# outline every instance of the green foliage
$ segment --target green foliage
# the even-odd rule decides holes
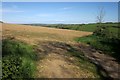
[[[101,41],[101,38],[94,35],[92,35],[88,36],[79,38],[74,39],[78,42],[82,42],[88,44],[92,46],[96,49],[105,51],[109,51],[110,53],[111,49],[111,46],[103,44]]]
[[[3,75],[3,79],[11,78],[15,78],[20,77],[22,76],[21,69],[22,64],[21,63],[22,61],[19,56],[13,55],[8,55],[10,56],[3,57],[2,66],[3,73],[2,71]]]
[[[118,60],[119,62],[120,57],[119,53],[120,53],[118,45],[119,47],[120,43],[120,39],[116,38],[117,37],[112,37],[112,39],[109,35],[109,37],[101,37],[94,35],[89,35],[91,36],[82,37],[74,39],[78,42],[82,42],[90,45],[94,48],[98,50],[100,50],[104,52],[104,53],[112,56]]]
[[[118,48],[120,44],[120,40],[118,30],[119,32],[119,28],[105,26],[103,25],[100,26],[99,25],[95,31],[94,30],[94,35],[100,38],[98,39],[97,39],[95,43],[91,43],[91,45],[95,47],[95,48],[103,51],[108,53],[112,56],[115,57],[119,62],[120,55],[119,54],[120,52]]]
[[[99,41],[94,41],[96,42],[90,42],[90,45],[94,47],[95,49],[105,51],[103,52],[111,52],[112,50],[112,46],[110,45],[104,44]],[[109,54],[110,54],[111,53],[109,53]]]
[[[13,78],[11,79],[16,78],[30,78],[34,76],[33,74],[35,70],[35,63],[34,61],[36,60],[36,56],[35,52],[32,47],[33,46],[30,46],[24,43],[14,40],[5,39],[4,41],[3,39],[3,43],[2,46],[3,50],[1,51],[3,51],[3,55],[1,56],[3,56],[2,63],[3,67],[2,65],[3,75],[3,79],[8,78]]]
[[[112,26],[109,25],[108,27],[106,24],[98,24],[94,32],[92,33],[95,35],[105,39],[105,38],[108,39],[109,37],[109,39],[113,38],[118,37],[118,32],[119,28],[118,27],[114,27],[114,25]],[[117,24],[116,24],[117,26],[119,25]]]
[[[90,44],[92,42],[96,42],[97,37],[94,35],[90,35],[88,36],[77,38],[75,38],[75,41],[78,42],[82,42],[88,44]]]
[[[91,24],[25,24],[28,25],[41,26],[53,28],[65,29],[74,30],[83,31],[94,32],[99,24],[93,23]],[[111,27],[115,28],[118,28],[118,23],[114,23],[111,22],[107,23],[102,23],[102,25]],[[114,30],[114,29],[113,28],[113,30]]]

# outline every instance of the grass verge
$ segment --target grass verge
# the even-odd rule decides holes
[[[37,57],[35,51],[34,51],[32,46],[26,44],[16,40],[5,39],[3,40],[2,41],[2,49],[3,47],[2,54],[3,52],[2,57],[3,57],[2,60],[2,70],[3,74],[2,78],[3,77],[2,79],[6,79],[11,78],[11,79],[18,78],[32,78],[34,77],[34,73],[36,69],[36,63],[35,65],[36,57]]]

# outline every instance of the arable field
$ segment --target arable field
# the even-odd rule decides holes
[[[38,26],[40,27],[32,26],[23,25],[9,24],[2,24],[3,28],[2,26],[3,30],[3,36],[13,36],[18,39],[26,40],[27,42],[31,43],[35,42],[39,40],[40,41],[55,41],[70,42],[74,42],[74,38],[79,37],[80,37],[92,34],[92,32],[77,31],[73,30],[66,30],[60,29],[50,28],[44,27]]]

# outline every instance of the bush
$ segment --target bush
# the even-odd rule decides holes
[[[96,41],[94,42],[90,42],[90,45],[95,48],[95,49],[104,51],[105,52],[111,52],[113,47],[107,44],[101,43],[100,41]]]
[[[22,71],[21,73],[22,68],[21,70],[22,65],[22,61],[19,56],[13,55],[8,55],[10,56],[3,57],[2,66],[2,68],[3,72],[2,70],[3,74],[3,79],[13,78],[22,77]]]
[[[33,74],[35,70],[35,62],[34,62],[36,59],[36,55],[32,47],[33,46],[30,46],[26,44],[19,41],[7,39],[3,40],[2,48],[3,48],[2,52],[3,50],[3,56],[2,54],[3,58],[2,65],[3,65],[2,67],[3,75],[3,79],[8,78],[13,78],[11,79],[15,78],[19,78],[17,77],[22,78],[30,78],[34,76]]]
[[[109,32],[109,27],[107,26],[97,26],[96,30],[92,33],[97,36],[106,38],[111,37],[110,30]]]
[[[118,30],[115,29],[114,31],[112,30],[113,28],[105,26],[106,27],[102,26],[98,26],[93,35],[85,37],[78,38],[77,41],[78,42],[83,42],[89,44],[94,48],[98,50],[102,50],[103,52],[108,54],[114,57],[119,63],[120,59],[120,54],[119,56],[120,50],[119,51],[120,40],[119,33],[115,32]]]

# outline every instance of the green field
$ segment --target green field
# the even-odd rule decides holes
[[[94,23],[92,24],[24,24],[27,25],[38,26],[42,26],[46,27],[55,28],[66,29],[75,30],[84,31],[93,32],[99,24]],[[115,30],[116,31],[118,27],[118,23],[104,23],[101,25],[106,26],[113,28],[110,30]]]

